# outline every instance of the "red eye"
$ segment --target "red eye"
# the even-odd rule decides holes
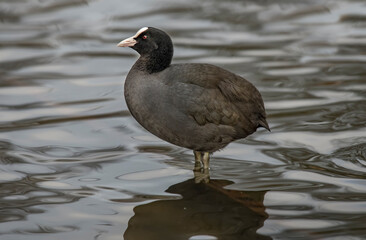
[[[147,39],[147,35],[143,35],[142,39]]]

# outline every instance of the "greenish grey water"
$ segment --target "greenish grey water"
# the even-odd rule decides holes
[[[160,1],[17,0],[0,2],[0,240],[61,239],[193,239],[366,239],[366,4],[363,0],[271,1],[190,1]],[[156,26],[169,32],[175,44],[175,62],[203,62],[215,64],[244,76],[256,85],[263,94],[272,133],[261,130],[244,140],[237,141],[213,156],[209,184],[195,184],[193,171],[193,157],[191,152],[159,140],[141,128],[129,114],[123,98],[123,83],[127,73],[137,57],[132,50],[116,48],[116,44],[143,26]]]

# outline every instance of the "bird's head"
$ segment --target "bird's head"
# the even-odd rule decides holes
[[[128,38],[118,43],[117,47],[130,47],[138,52],[141,56],[148,55],[154,55],[154,53],[158,52],[161,54],[165,54],[168,52],[172,51],[173,47],[172,42],[169,36],[164,31],[151,27],[144,27],[137,31],[137,33],[133,36]]]

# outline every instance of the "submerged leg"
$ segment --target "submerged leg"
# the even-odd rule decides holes
[[[198,151],[194,151],[195,160],[194,171],[199,171],[201,168],[202,157],[202,153]]]
[[[209,159],[210,155],[209,152],[206,152],[194,151],[195,159],[194,176],[195,174],[195,182],[198,183],[202,182],[207,183],[210,181],[209,166]]]
[[[203,155],[202,161],[203,165],[203,169],[209,169],[209,167],[210,153],[208,152],[204,152]]]
[[[200,171],[194,171],[194,177],[195,183],[201,183],[201,182],[205,183],[209,183],[210,179],[210,176],[209,169],[204,169]]]

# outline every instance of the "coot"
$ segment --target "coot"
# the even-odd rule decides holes
[[[143,27],[135,35],[120,42],[117,46],[122,47],[130,47],[141,55],[129,72],[126,78],[124,92],[126,103],[133,117],[147,130],[158,137],[173,144],[193,150],[195,157],[195,170],[201,169],[201,163],[204,169],[208,169],[210,154],[223,148],[234,140],[244,138],[256,131],[257,128],[262,127],[270,131],[266,118],[266,114],[262,98],[256,87],[243,78],[222,68],[208,64],[171,64],[173,53],[173,45],[171,39],[164,31],[151,27]]]

